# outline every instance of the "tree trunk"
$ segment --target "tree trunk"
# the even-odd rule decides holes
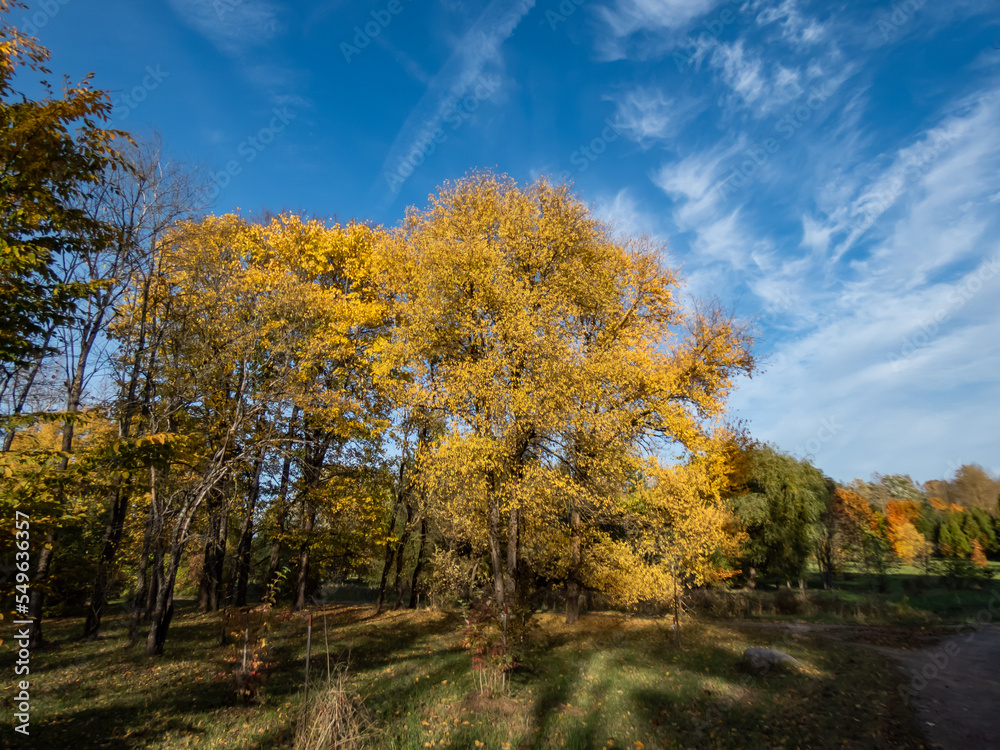
[[[32,587],[29,595],[28,618],[32,620],[29,635],[29,649],[38,648],[44,644],[42,629],[42,612],[44,600],[43,588],[48,577],[51,566],[58,534],[58,527],[54,527],[45,534],[43,547],[39,553],[35,570],[31,580]],[[67,397],[66,412],[72,415],[79,414],[82,395],[82,386],[87,350],[81,349],[74,375],[70,381]],[[69,465],[69,454],[72,450],[74,434],[74,422],[70,418],[63,423],[61,450],[64,454],[57,470],[65,472]]]
[[[502,615],[505,602],[504,565],[501,547],[500,530],[500,514],[499,499],[490,491],[488,499],[488,538],[494,582],[494,591],[498,612]]]
[[[154,549],[150,581],[143,613],[144,618],[147,622],[151,621],[155,605],[157,593],[163,579],[165,550],[162,537],[158,535],[154,539]],[[162,534],[162,521],[159,527]]]
[[[260,480],[264,457],[262,452],[255,463],[249,489],[244,518],[241,527],[234,568],[235,590],[235,606],[239,607],[246,606],[247,591],[251,560],[253,533],[253,519],[260,492]]]
[[[579,581],[580,568],[582,560],[580,532],[581,519],[579,509],[574,505],[570,514],[570,545],[571,563],[570,576],[567,585],[566,612],[566,624],[574,624],[579,620],[580,606],[580,597],[581,587]]]
[[[304,506],[303,529],[306,537],[302,542],[299,555],[299,566],[296,587],[295,598],[293,602],[292,611],[298,611],[306,607],[307,580],[309,567],[309,556],[310,542],[308,535],[312,532],[315,521],[315,511],[307,511]]]
[[[293,410],[290,418],[286,435],[289,442],[285,447],[285,453],[282,464],[278,495],[276,501],[278,512],[274,537],[272,541],[267,573],[264,582],[264,597],[274,603],[274,593],[273,589],[276,583],[280,561],[281,545],[281,536],[284,532],[287,516],[287,504],[292,456],[290,449],[291,441],[295,434],[296,421],[299,411],[298,405]]]
[[[162,655],[165,641],[173,613],[173,597],[177,574],[187,540],[191,522],[198,507],[204,498],[213,488],[209,485],[183,505],[177,515],[171,535],[170,558],[168,568],[160,573],[155,599],[151,615],[150,629],[147,638],[146,651],[149,656]]]
[[[519,509],[515,506],[510,509],[508,523],[507,564],[507,601],[508,607],[516,607],[518,603],[519,585],[519,559],[520,555],[519,534]]]
[[[405,504],[405,513],[403,526],[401,536],[397,548],[395,566],[395,583],[394,581],[396,599],[395,608],[398,609],[402,606],[403,592],[402,583],[402,576],[405,552],[405,549],[411,529],[412,509],[411,503],[407,501]]]
[[[144,533],[137,574],[137,581],[129,627],[129,641],[131,645],[137,641],[139,624],[143,614],[150,612],[148,599],[152,586],[149,581],[149,558],[154,542],[154,534],[157,534],[157,520],[158,516],[155,468],[150,467],[150,506]]]
[[[408,606],[409,609],[415,609],[417,602],[417,589],[418,579],[423,567],[423,552],[426,540],[426,510],[425,515],[421,518],[421,522],[416,560],[411,580],[410,591],[410,596]]]
[[[151,623],[146,646],[147,655],[152,656],[162,655],[168,630],[173,614],[173,591],[183,551],[172,544],[169,568],[165,572],[158,588],[155,602],[151,618]]]
[[[99,634],[104,606],[106,602],[110,576],[123,534],[128,502],[128,486],[117,486],[112,498],[109,520],[104,533],[102,551],[91,593],[89,606],[84,629],[83,638],[91,640],[96,639]]]
[[[290,458],[286,458],[284,462],[281,484],[277,501],[278,507],[278,516],[276,520],[274,537],[272,540],[267,573],[265,579],[265,597],[273,597],[272,589],[276,584],[281,551],[281,536],[285,531],[287,516],[287,490],[288,486]]]
[[[218,611],[223,597],[223,588],[222,571],[224,563],[228,532],[228,500],[225,496],[225,489],[211,492],[208,504],[208,525],[202,572],[199,589],[199,605],[204,612]]]
[[[375,608],[375,615],[380,614],[384,603],[384,598],[389,572],[392,566],[395,552],[394,538],[393,540],[396,519],[400,505],[398,498],[394,505],[390,522],[390,527],[388,533],[384,551],[384,560],[382,572],[379,583]]]
[[[54,547],[57,537],[57,530],[53,529],[46,534],[44,544],[39,553],[35,571],[31,579],[31,589],[29,595],[28,616],[32,621],[30,628],[28,648],[33,649],[41,647],[44,643],[42,628],[42,613],[43,597],[42,588],[48,576],[52,562]]]

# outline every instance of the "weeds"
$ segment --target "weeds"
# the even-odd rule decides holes
[[[294,750],[358,750],[372,746],[378,734],[373,721],[360,696],[349,691],[347,687],[348,675],[347,667],[338,665],[328,676],[325,684],[306,701],[295,735]]]

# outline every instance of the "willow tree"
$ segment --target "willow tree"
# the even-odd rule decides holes
[[[758,569],[766,575],[788,582],[797,578],[804,587],[802,576],[808,559],[814,550],[821,531],[820,521],[828,503],[831,486],[821,472],[805,460],[799,460],[770,446],[764,446],[753,452],[751,476],[740,493],[733,500],[735,511],[749,534],[749,541],[744,551],[744,560],[749,570],[751,583]]]
[[[425,469],[428,482],[443,496],[451,485],[452,513],[461,516],[473,545],[483,544],[492,566],[492,601],[499,618],[524,604],[525,561],[558,558],[560,548],[571,557],[562,563],[572,582],[581,583],[583,515],[621,496],[621,487],[641,454],[667,447],[683,458],[702,449],[720,416],[735,375],[753,369],[748,336],[723,315],[685,310],[680,303],[678,278],[661,264],[660,249],[645,241],[621,240],[567,189],[541,180],[522,188],[506,177],[476,174],[444,187],[425,210],[412,210],[391,241],[386,277],[393,301],[394,336],[385,353],[383,369],[402,383],[398,397],[410,408],[440,416],[447,427]]]

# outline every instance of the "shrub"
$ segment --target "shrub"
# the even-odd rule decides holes
[[[775,595],[775,608],[778,613],[784,615],[798,615],[804,613],[806,599],[801,593],[795,590],[786,588],[779,588]]]
[[[498,623],[493,611],[492,600],[485,598],[472,604],[468,609],[465,616],[466,627],[463,632],[463,644],[471,653],[472,671],[481,695],[493,695],[505,691],[507,684],[507,676],[517,665],[509,645],[514,639],[514,633],[508,630],[506,642],[502,623]]]
[[[474,598],[477,587],[480,566],[478,560],[463,556],[451,550],[438,548],[431,555],[427,585],[428,597],[433,606],[438,607],[450,606],[470,601]]]

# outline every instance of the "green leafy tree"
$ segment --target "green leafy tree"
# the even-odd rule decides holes
[[[744,492],[733,498],[734,511],[746,529],[749,537],[744,549],[744,566],[752,582],[757,571],[779,580],[789,580],[801,578],[809,557],[813,552],[819,532],[819,522],[828,504],[829,488],[824,475],[808,462],[781,452],[771,446],[765,446],[753,452],[751,476],[743,488]]]
[[[107,120],[112,106],[106,92],[92,88],[89,76],[76,85],[67,81],[61,97],[55,95],[48,81],[40,81],[44,96],[35,100],[17,90],[18,76],[29,72],[48,77],[49,50],[11,26],[6,16],[14,8],[27,7],[16,0],[0,0],[0,202],[0,325],[0,363],[8,367],[29,363],[48,349],[54,326],[72,317],[77,301],[89,294],[93,286],[85,280],[60,278],[60,261],[69,256],[89,253],[92,240],[107,229],[86,212],[81,203],[87,188],[101,180],[105,168],[117,161],[113,141],[124,133],[98,126]]]
[[[963,513],[950,513],[940,528],[938,539],[938,548],[942,555],[949,557],[968,557],[972,551],[972,543],[968,536],[963,528]]]

